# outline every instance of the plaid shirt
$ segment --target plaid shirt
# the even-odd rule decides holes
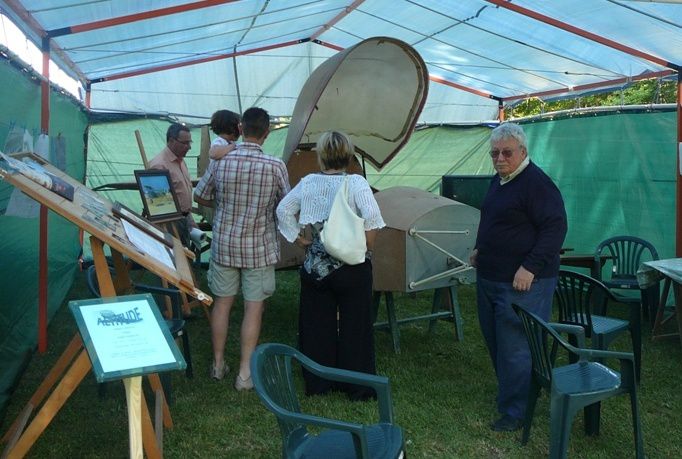
[[[204,200],[215,200],[215,214],[213,224],[213,238],[211,246],[211,258],[220,265],[238,268],[257,268],[273,265],[279,260],[280,249],[277,236],[275,210],[278,203],[290,189],[287,170],[282,160],[264,154],[260,146],[254,143],[243,142],[232,152],[220,160],[211,163],[195,189],[195,195]]]

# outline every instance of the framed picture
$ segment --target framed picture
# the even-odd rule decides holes
[[[103,382],[151,373],[185,369],[186,363],[175,342],[151,294],[147,293],[132,295],[69,301],[69,307],[76,321],[82,340],[90,358],[95,376],[98,382]]]
[[[134,172],[143,204],[144,210],[144,214],[151,222],[164,222],[176,220],[183,218],[171,181],[168,170],[135,170]]]

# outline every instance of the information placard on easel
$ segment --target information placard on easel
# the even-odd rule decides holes
[[[97,382],[102,382],[164,371],[186,369],[186,363],[157,307],[151,293],[71,301],[69,306],[76,320],[81,337],[89,356]]]

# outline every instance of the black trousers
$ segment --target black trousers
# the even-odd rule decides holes
[[[361,265],[344,265],[320,281],[316,280],[301,268],[301,287],[299,317],[299,347],[302,352],[316,362],[322,365],[372,374],[376,374],[373,334],[372,311],[372,263],[368,260]],[[351,399],[364,399],[375,396],[374,390],[360,386],[345,384],[336,384],[318,377],[304,370],[303,373],[307,395],[321,394],[333,390],[341,390],[347,393]]]

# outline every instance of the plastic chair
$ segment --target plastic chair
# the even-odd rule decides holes
[[[639,383],[641,370],[641,324],[639,320],[628,321],[607,316],[607,307],[609,300],[617,301],[604,284],[586,275],[568,270],[560,270],[555,294],[555,298],[559,308],[559,322],[563,324],[579,325],[584,329],[586,337],[591,339],[592,348],[606,350],[612,341],[629,329],[631,336],[635,361],[636,379]],[[638,318],[639,308],[637,304],[629,303],[630,309],[630,317]]]
[[[171,334],[176,339],[181,337],[182,341],[183,355],[187,364],[186,371],[186,375],[189,379],[193,377],[193,371],[188,333],[185,327],[185,321],[182,317],[180,305],[180,295],[177,289],[152,286],[144,284],[133,284],[133,287],[136,292],[144,292],[169,296],[172,304],[172,318],[165,321]],[[95,264],[88,266],[86,273],[86,282],[89,290],[94,296],[101,297],[96,273]]]
[[[633,355],[629,353],[589,349],[584,348],[584,330],[582,326],[562,324],[548,324],[536,315],[519,306],[514,304],[513,308],[521,319],[528,341],[532,359],[532,373],[523,432],[521,443],[525,445],[528,440],[536,402],[542,387],[550,392],[550,458],[566,458],[567,454],[568,440],[574,417],[579,410],[596,404],[601,401],[620,394],[630,394],[636,455],[637,459],[644,457],[643,443],[637,399]],[[558,345],[579,358],[577,362],[562,366],[555,366],[555,358]],[[620,373],[592,360],[614,358],[620,360]],[[565,332],[575,335],[579,347],[574,347],[562,339],[558,332]],[[591,423],[590,419],[585,419],[586,426]]]
[[[399,458],[404,456],[404,443],[402,429],[393,423],[393,411],[389,380],[385,377],[328,367],[317,364],[297,350],[287,345],[272,343],[258,345],[251,358],[251,373],[255,389],[265,406],[275,414],[282,434],[282,458],[322,458],[326,459],[361,458]],[[300,407],[293,376],[293,369],[296,362],[309,371],[320,377],[338,382],[362,385],[376,389],[379,410],[379,423],[366,425],[302,413]],[[309,431],[307,426],[315,426],[317,434]]]
[[[640,289],[636,275],[641,263],[645,261],[659,260],[658,253],[652,244],[640,238],[631,236],[617,236],[605,240],[598,245],[595,251],[595,267],[600,266],[600,255],[605,253],[611,257],[611,271],[610,276],[602,276],[601,269],[597,269],[598,278],[613,292],[619,302],[634,303],[640,303],[639,299],[629,297],[618,292],[618,290],[640,290],[641,306],[652,322],[656,315],[658,305],[659,289],[659,284],[645,289]]]

